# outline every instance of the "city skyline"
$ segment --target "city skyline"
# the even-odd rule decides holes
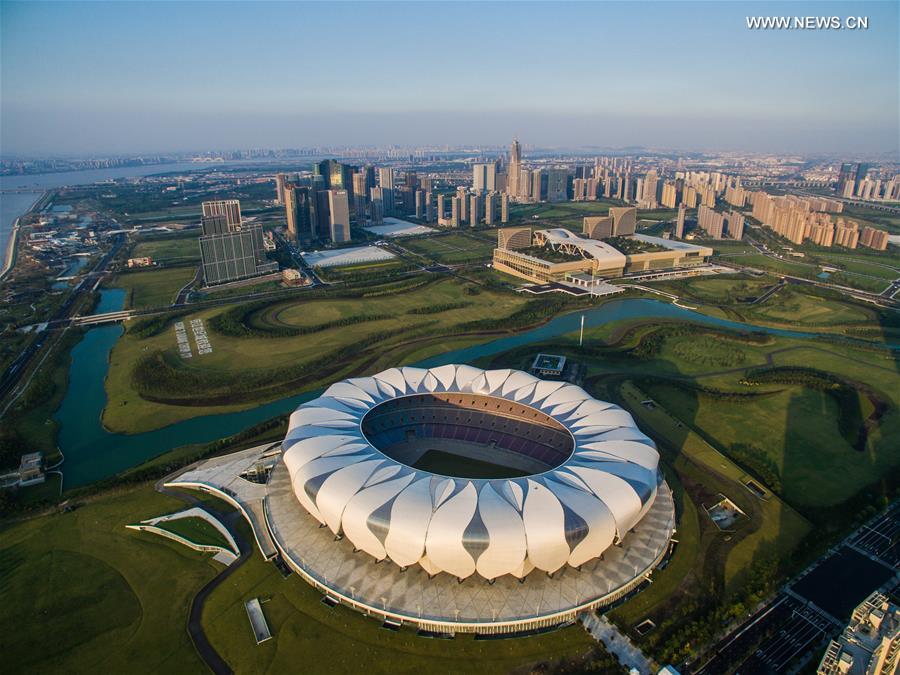
[[[2,147],[3,153],[164,152],[233,147],[297,147],[334,144],[501,144],[516,134],[542,146],[666,147],[676,149],[808,153],[857,152],[898,153],[897,5],[893,3],[656,3],[652,6],[620,3],[501,3],[482,5],[463,3],[340,3],[324,6],[278,3],[207,5],[3,2],[2,11]],[[748,30],[746,15],[869,16],[869,30]],[[231,35],[226,48],[200,38]],[[296,26],[297,36],[280,34],[281,26]]]

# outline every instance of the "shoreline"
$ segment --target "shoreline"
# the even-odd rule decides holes
[[[13,221],[12,227],[6,243],[6,248],[4,252],[3,265],[2,270],[0,270],[0,282],[5,281],[14,268],[16,262],[19,239],[21,228],[20,222],[23,217],[31,213],[35,208],[39,204],[45,199],[49,191],[44,190],[24,212]]]
[[[4,281],[13,268],[15,263],[20,227],[19,223],[21,216],[16,218],[13,223],[11,231],[7,240],[6,249],[4,253],[4,258],[3,267],[0,271],[0,281]]]

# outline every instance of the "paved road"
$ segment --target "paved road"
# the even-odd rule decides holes
[[[234,672],[208,640],[202,625],[202,615],[205,602],[213,591],[242,565],[253,556],[254,550],[252,543],[244,540],[234,522],[243,517],[236,511],[222,512],[202,502],[194,495],[188,492],[166,488],[164,484],[169,475],[156,483],[156,490],[169,496],[179,499],[187,505],[198,507],[210,512],[228,528],[240,550],[240,556],[200,589],[192,601],[187,624],[188,633],[199,655],[215,675],[230,675]]]

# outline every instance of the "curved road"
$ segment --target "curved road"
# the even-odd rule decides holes
[[[228,664],[215,649],[209,641],[202,626],[202,612],[206,601],[213,591],[244,563],[252,557],[254,550],[252,544],[246,541],[232,522],[242,517],[239,512],[235,510],[225,513],[219,511],[203,503],[192,494],[167,488],[163,486],[169,475],[155,483],[157,491],[180,500],[187,504],[201,508],[209,512],[217,518],[229,529],[240,551],[240,556],[202,587],[193,598],[187,623],[187,629],[192,642],[199,655],[213,673],[217,675],[232,675],[233,671]],[[175,472],[180,474],[183,468]]]

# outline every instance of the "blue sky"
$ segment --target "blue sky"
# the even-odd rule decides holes
[[[0,2],[0,152],[9,153],[137,152],[248,147],[291,147],[332,144],[503,144],[513,135],[538,145],[648,146],[695,149],[825,152],[898,152],[898,3],[617,2],[583,3],[358,3],[124,2],[116,3]],[[868,15],[868,31],[750,31],[744,22],[747,15]]]

